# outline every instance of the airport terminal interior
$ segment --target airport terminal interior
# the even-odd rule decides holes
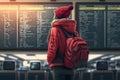
[[[78,33],[81,37],[85,39],[88,44],[89,50],[90,50],[89,57],[87,63],[87,67],[84,67],[80,64],[85,63],[81,61],[79,66],[75,71],[75,75],[74,80],[120,80],[120,25],[120,0],[0,0],[0,80],[53,80],[50,67],[49,66],[47,60],[47,44],[48,44],[47,40],[49,35],[48,35],[51,28],[51,24],[53,20],[54,14],[54,9],[55,9],[61,6],[73,5],[75,7],[74,8],[69,18],[70,19],[76,20],[77,24],[76,25]]]

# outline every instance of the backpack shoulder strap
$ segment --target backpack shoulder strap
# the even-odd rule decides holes
[[[57,27],[60,28],[62,30],[66,37],[67,38],[75,37],[75,34],[71,33],[70,33],[63,28],[59,26]]]

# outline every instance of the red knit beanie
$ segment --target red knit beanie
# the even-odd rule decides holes
[[[68,18],[71,13],[71,12],[73,8],[73,6],[71,5],[67,6],[63,6],[58,8],[54,10],[55,16],[60,19],[63,18]]]

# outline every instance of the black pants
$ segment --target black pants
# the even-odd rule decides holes
[[[51,69],[52,71],[53,80],[73,80],[74,74],[74,69],[69,69],[62,66],[56,66]]]

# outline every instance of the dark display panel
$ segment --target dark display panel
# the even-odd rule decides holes
[[[114,5],[108,5],[107,16],[107,48],[116,48],[120,49],[120,5],[116,5],[118,4]]]
[[[114,4],[108,3],[101,3],[103,4],[99,3],[77,3],[76,6],[76,15],[77,25],[77,29],[81,37],[83,37],[87,42],[90,49],[120,49],[120,39],[119,35],[120,29],[119,27],[120,23],[120,17],[119,19],[120,13],[120,5],[118,4],[112,3]]]
[[[49,31],[51,27],[51,23],[53,19],[54,14],[53,12],[57,7],[70,5],[73,3],[62,3],[64,2],[58,3],[22,3],[18,4],[16,1],[17,4],[2,4],[1,2],[0,9],[0,38],[1,36],[0,43],[0,49],[3,50],[7,49],[18,50],[23,50],[21,49],[28,50],[40,50],[47,49],[47,40]]]
[[[36,46],[37,42],[37,11],[35,10],[34,9],[35,6],[33,5],[28,6],[30,5],[26,6],[28,5],[22,5],[24,6],[20,5],[19,10],[19,30],[18,28],[19,33],[19,37],[18,41],[19,45],[19,48],[24,48],[22,49],[27,48],[36,48],[37,44]]]
[[[17,12],[16,9],[17,11],[17,6],[13,5],[0,5],[0,49],[15,49],[17,46]]]

